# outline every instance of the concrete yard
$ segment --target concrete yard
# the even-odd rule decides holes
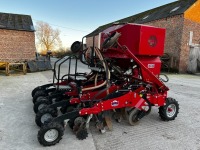
[[[33,110],[33,106],[31,94],[32,89],[39,85],[52,82],[52,71],[43,71],[45,72],[33,73],[29,73],[26,75],[14,75],[8,76],[0,75],[0,146],[0,150],[31,150],[33,149],[38,150],[43,149],[48,150],[52,150],[56,149],[61,150],[117,150],[117,149],[122,150],[148,150],[146,149],[155,150],[200,150],[200,117],[199,113],[200,103],[200,76],[190,75],[169,75],[170,81],[166,84],[170,87],[169,96],[175,98],[180,103],[180,111],[177,118],[173,121],[166,122],[162,121],[159,117],[157,108],[153,108],[151,113],[140,120],[138,124],[134,126],[130,126],[125,119],[120,123],[113,122],[113,132],[109,131],[104,134],[101,134],[91,125],[89,136],[86,140],[81,141],[77,139],[68,126],[66,129],[62,140],[54,146],[48,147],[44,147],[39,144],[37,140],[37,133],[39,129],[34,122],[35,116]]]

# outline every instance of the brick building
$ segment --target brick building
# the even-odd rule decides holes
[[[11,14],[7,13],[0,13],[0,62],[21,62],[34,59],[35,57],[35,50],[36,52],[35,44],[35,40],[34,29],[32,21],[31,16],[27,15]]]
[[[92,45],[93,40],[93,36],[95,36],[95,45],[99,47],[99,38],[98,40],[99,33],[109,27],[114,23],[133,23],[144,24],[159,27],[166,28],[165,53],[168,53],[171,57],[169,64],[171,68],[179,70],[179,72],[186,72],[188,64],[189,59],[190,47],[189,45],[190,33],[193,32],[193,43],[200,44],[200,0],[179,0],[150,10],[119,20],[113,22],[99,27],[91,33],[87,35],[86,42],[88,46]]]

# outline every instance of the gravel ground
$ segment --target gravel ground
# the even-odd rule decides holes
[[[44,71],[46,72],[33,73],[29,73],[26,75],[14,75],[7,77],[0,74],[0,85],[1,89],[0,94],[0,150],[19,150],[46,149],[50,150],[57,149],[61,150],[68,149],[80,150],[85,149],[96,150],[115,150],[119,149],[128,150],[132,149],[143,150],[149,149],[151,150],[155,149],[170,150],[200,150],[200,118],[199,114],[200,100],[200,76],[188,75],[169,75],[170,81],[166,84],[170,87],[169,96],[174,98],[180,103],[180,111],[177,118],[173,121],[166,122],[162,121],[159,117],[157,108],[153,108],[151,113],[140,120],[135,126],[131,126],[124,120],[120,123],[113,122],[113,131],[108,131],[104,134],[101,134],[91,125],[91,133],[87,139],[82,141],[77,140],[71,131],[67,128],[63,137],[59,144],[51,147],[44,147],[39,144],[37,140],[37,133],[39,129],[34,122],[35,115],[32,109],[33,105],[30,93],[36,86],[51,82],[52,75],[52,71]],[[87,72],[88,70],[81,66],[82,72]]]

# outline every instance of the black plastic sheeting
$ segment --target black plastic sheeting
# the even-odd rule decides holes
[[[47,70],[51,70],[52,68],[50,61],[44,60],[34,60],[32,61],[28,61],[28,67],[31,73],[32,72],[43,71]]]

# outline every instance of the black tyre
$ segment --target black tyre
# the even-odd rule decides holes
[[[32,96],[33,97],[37,91],[41,90],[42,88],[39,86],[33,89],[31,94]]]
[[[33,97],[33,103],[35,103],[38,99],[48,96],[47,92],[46,94],[45,91],[41,90],[42,91],[37,91]]]
[[[32,90],[32,94],[31,92],[32,97],[34,97],[35,93],[40,90],[44,90],[43,91],[50,87],[51,86],[53,86],[53,83],[49,83],[51,84],[47,84],[40,86],[39,86]]]
[[[36,115],[35,120],[36,124],[40,127],[44,125],[46,121],[51,120],[56,117],[57,117],[57,110],[50,108],[47,107],[47,108],[42,109],[39,111],[38,112]]]
[[[139,111],[139,110],[135,108],[133,109],[129,112],[128,113],[128,121],[131,126],[137,125],[135,124],[140,120],[137,119]]]
[[[84,116],[82,117],[76,117],[69,120],[68,123],[69,127],[73,130],[74,130],[74,126],[78,126],[77,127],[83,122],[81,121],[85,121],[87,117],[88,116]],[[76,123],[75,124],[75,122],[76,122]]]
[[[46,98],[40,98],[42,99],[38,99],[34,104],[33,109],[35,113],[39,112],[37,111],[40,110],[46,107],[51,104],[52,104],[52,102]]]
[[[164,106],[159,107],[159,114],[162,120],[166,121],[170,121],[175,119],[176,118],[178,113],[179,113],[179,105],[177,101],[175,99],[171,98],[167,98],[166,101],[166,105]]]
[[[53,123],[49,123],[43,126],[39,131],[37,136],[38,138],[39,143],[44,146],[50,146],[54,145],[59,142],[62,138],[62,137],[64,134],[64,128],[61,124],[56,122],[51,122]]]
[[[76,105],[72,106],[64,106],[60,108],[61,113],[64,114],[70,112],[74,110]]]

